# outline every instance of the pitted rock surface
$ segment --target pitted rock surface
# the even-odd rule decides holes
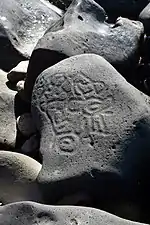
[[[102,7],[92,0],[74,0],[62,19],[49,29],[45,34],[39,41],[37,45],[32,54],[29,65],[27,75],[27,79],[25,83],[25,94],[29,100],[30,99],[33,86],[36,78],[43,70],[68,57],[75,55],[86,53],[94,53],[102,56],[112,64],[116,68],[123,74],[131,74],[133,69],[137,64],[139,60],[139,43],[143,33],[144,29],[142,24],[138,21],[132,21],[128,19],[122,18],[118,18],[115,25],[109,24],[105,22],[106,18],[106,13]],[[130,72],[128,71],[130,67]]]
[[[43,158],[42,168],[38,177],[38,181],[41,185],[47,198],[51,200],[52,204],[64,196],[68,195],[80,190],[86,191],[99,201],[113,198],[115,199],[124,197],[136,194],[136,189],[139,184],[136,180],[140,179],[140,183],[146,174],[142,169],[142,163],[146,163],[150,156],[149,147],[150,141],[149,137],[150,133],[150,110],[148,100],[144,95],[128,83],[106,60],[99,56],[92,54],[84,54],[66,59],[44,71],[37,79],[34,87],[32,99],[32,114],[41,136],[40,144],[40,148]]]
[[[56,7],[51,5],[48,1],[44,0],[36,0],[38,1],[32,0],[18,0],[20,1],[12,0],[1,0],[0,3],[0,62],[0,68],[8,71],[18,64],[18,62],[29,58],[38,40],[39,40],[50,25],[52,23],[56,20],[60,18],[61,11]]]
[[[82,207],[66,206],[54,206],[42,205],[37,203],[31,202],[21,202],[19,203],[15,203],[0,207],[0,225],[13,225],[32,225],[36,224],[41,225],[47,225],[45,224],[53,225],[57,224],[66,225],[140,225],[141,223],[134,222],[120,218],[100,210],[95,209],[91,208]]]
[[[7,75],[4,71],[0,70],[0,145],[1,149],[11,149],[15,147],[16,137],[16,127],[15,108],[15,97],[16,91],[14,91],[10,90],[7,86]]]
[[[41,164],[31,158],[22,154],[6,151],[0,151],[0,201],[4,204],[20,201],[38,201],[42,202],[42,198],[36,182],[36,179],[41,168]],[[2,223],[1,219],[0,220]]]

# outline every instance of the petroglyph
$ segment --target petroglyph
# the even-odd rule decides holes
[[[46,91],[42,93],[40,104],[40,109],[46,113],[50,121],[52,126],[56,141],[55,145],[63,152],[73,152],[79,147],[79,143],[87,142],[93,149],[93,136],[104,136],[109,135],[107,122],[107,117],[110,117],[113,112],[111,110],[111,106],[113,103],[113,97],[110,95],[102,97],[101,93],[106,90],[106,86],[104,82],[97,82],[93,81],[88,78],[82,73],[74,76],[65,76],[65,74],[56,74],[50,77],[46,80],[45,78],[41,77],[40,84],[46,86]]]

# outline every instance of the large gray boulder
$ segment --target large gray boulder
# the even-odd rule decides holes
[[[140,13],[148,3],[150,1],[148,0],[137,0],[139,1],[133,0],[96,0],[96,2],[102,6],[105,9],[109,16],[116,17],[120,16],[129,17],[136,19]],[[72,0],[48,0],[51,2],[62,9],[65,9],[70,5],[71,1]]]
[[[100,225],[140,225],[141,223],[134,222],[123,219],[120,218],[100,210],[95,209],[91,208],[80,207],[70,206],[52,206],[44,205],[32,202],[21,202],[19,203],[9,204],[5,206],[1,206],[0,209],[0,225],[35,225],[33,224],[44,225],[48,224],[51,225],[59,224],[64,225]]]
[[[43,70],[68,57],[75,55],[86,53],[94,53],[104,57],[109,62],[118,70],[123,74],[130,76],[130,75],[139,61],[139,49],[140,41],[142,37],[144,29],[142,24],[138,21],[132,21],[128,19],[123,18],[119,18],[114,25],[106,23],[106,14],[103,8],[94,1],[92,0],[74,0],[62,19],[52,26],[39,41],[31,57],[27,73],[27,78],[25,84],[25,98],[30,100],[33,86],[36,78]]]
[[[16,127],[15,108],[15,96],[17,92],[12,90],[8,88],[7,83],[7,75],[4,71],[0,70],[0,148],[3,149],[11,149],[15,147],[16,139],[16,134],[17,132]]]
[[[150,153],[149,149],[150,143],[150,113],[149,100],[139,91],[131,85],[103,58],[97,55],[91,54],[83,54],[66,59],[44,71],[37,79],[34,88],[32,98],[32,115],[41,137],[40,142],[40,150],[43,159],[42,168],[37,179],[46,198],[53,204],[66,195],[70,195],[80,191],[87,193],[100,204],[108,202],[114,203],[119,199],[123,199],[130,200],[134,198],[138,199],[137,192],[138,187],[139,195],[143,179],[149,180],[148,176]],[[148,181],[146,190],[149,190]],[[147,199],[149,195],[147,192]]]
[[[18,64],[18,62],[30,57],[31,54],[38,40],[42,37],[44,33],[50,25],[56,20],[60,18],[61,11],[57,8],[52,5],[46,0],[18,0],[20,1],[12,0],[1,0],[0,3],[0,68],[8,71]]]

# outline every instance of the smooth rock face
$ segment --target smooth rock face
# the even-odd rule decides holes
[[[15,108],[15,95],[17,92],[10,90],[7,86],[7,75],[5,72],[1,71],[0,72],[0,145],[1,149],[7,149],[11,148],[15,146],[16,136],[16,127]]]
[[[106,60],[99,56],[92,54],[85,54],[66,59],[44,71],[37,79],[34,87],[32,99],[32,114],[38,129],[41,135],[40,148],[43,158],[43,165],[38,177],[38,181],[47,192],[45,191],[46,196],[54,202],[63,196],[82,190],[89,193],[99,201],[102,197],[105,201],[114,197],[115,199],[123,197],[127,194],[127,199],[134,189],[133,196],[136,192],[137,179],[140,179],[142,184],[142,162],[150,157],[149,147],[150,141],[149,137],[150,133],[150,109],[145,96],[126,81]]]
[[[1,0],[0,3],[0,47],[0,68],[8,71],[14,67],[20,61],[25,60],[25,58],[29,58],[37,42],[42,36],[51,23],[60,18],[59,14],[57,14],[62,12],[57,8],[53,6],[45,0],[18,0],[20,1],[14,0]]]
[[[41,195],[39,191],[38,186],[36,182],[36,179],[41,168],[41,166],[38,162],[27,156],[18,153],[5,151],[0,151],[0,200],[3,204],[15,202],[20,201],[25,201],[29,200],[34,201],[42,201]]]
[[[45,34],[39,41],[31,57],[28,69],[26,82],[25,83],[25,94],[27,99],[30,100],[32,90],[36,77],[45,69],[68,57],[75,55],[86,53],[94,53],[102,56],[123,74],[130,74],[136,65],[139,60],[139,43],[143,33],[143,25],[138,21],[133,21],[123,18],[118,18],[118,19],[115,25],[109,24],[105,22],[106,18],[106,14],[103,8],[95,2],[91,0],[74,0],[62,19],[49,29]],[[130,68],[130,72],[128,71]]]
[[[96,209],[83,207],[77,207],[71,206],[73,207],[65,206],[60,207],[56,206],[51,206],[43,205],[31,202],[21,202],[19,203],[15,203],[0,207],[0,225],[32,225],[36,224],[41,225],[47,225],[45,224],[53,225],[57,224],[66,225],[80,225],[78,224],[85,225],[138,225],[142,224],[126,220]]]
[[[144,25],[145,31],[147,34],[150,34],[150,2],[143,10],[140,14],[139,17],[140,21],[142,21]]]

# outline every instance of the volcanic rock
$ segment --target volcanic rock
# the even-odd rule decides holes
[[[18,0],[20,1],[14,0],[1,0],[0,3],[0,62],[0,68],[6,71],[8,71],[18,64],[19,62],[29,58],[38,40],[42,37],[44,33],[50,25],[56,20],[60,18],[61,11],[56,7],[55,7],[45,0]]]
[[[120,16],[129,17],[136,19],[137,19],[141,11],[145,8],[149,1],[147,0],[137,0],[139,1],[133,0],[113,0],[115,1],[109,0],[96,0],[96,2],[102,6],[105,9],[109,16],[113,18],[116,17]],[[64,10],[70,5],[71,1],[72,0],[48,0],[57,6],[58,7]]]
[[[143,94],[131,85],[104,59],[98,55],[90,54],[83,54],[66,59],[44,71],[37,79],[34,87],[32,99],[32,115],[41,137],[40,142],[40,151],[43,157],[42,168],[38,177],[38,181],[45,195],[45,199],[50,199],[51,203],[53,204],[66,195],[70,195],[79,191],[83,191],[100,203],[113,202],[123,198],[132,198],[139,199],[136,195],[137,185],[139,190],[143,179],[148,181],[148,177],[150,154],[149,148],[150,142],[150,114],[149,99]],[[149,187],[149,181],[146,186]]]
[[[140,21],[142,21],[144,25],[145,31],[149,36],[150,32],[150,2],[142,11],[139,16]]]
[[[25,201],[29,200],[34,201],[42,201],[41,195],[36,182],[36,179],[41,168],[41,166],[38,162],[27,156],[18,153],[5,151],[0,151],[0,201],[4,204],[20,201]],[[2,222],[1,218],[0,220],[0,224]]]
[[[114,25],[106,23],[106,14],[103,8],[94,1],[92,0],[74,0],[73,2],[63,17],[54,25],[49,29],[39,41],[35,49],[34,50],[30,60],[27,74],[27,78],[25,84],[25,95],[27,100],[30,100],[33,87],[36,78],[41,72],[47,68],[68,57],[85,53],[94,53],[104,57],[109,62],[119,71],[124,75],[129,76],[137,65],[139,58],[139,47],[143,32],[144,29],[142,24],[138,21],[132,21],[128,19],[123,18],[119,18]]]
[[[15,83],[19,82],[20,81],[25,79],[26,75],[29,62],[28,60],[24,61],[21,62],[7,74],[7,77],[10,82]]]
[[[83,224],[92,225],[140,225],[141,223],[134,222],[123,219],[120,218],[103,211],[91,208],[82,207],[68,206],[52,206],[44,205],[32,202],[21,202],[19,203],[15,203],[0,207],[0,225],[21,225],[19,224],[26,225],[32,225],[36,224],[40,225],[47,224],[53,225],[57,224],[66,225],[80,225],[78,224],[85,225]]]
[[[1,111],[0,116],[0,145],[1,149],[9,149],[15,146],[16,138],[16,127],[15,108],[15,96],[16,92],[11,90],[7,87],[7,75],[4,71],[0,71],[0,113]]]

